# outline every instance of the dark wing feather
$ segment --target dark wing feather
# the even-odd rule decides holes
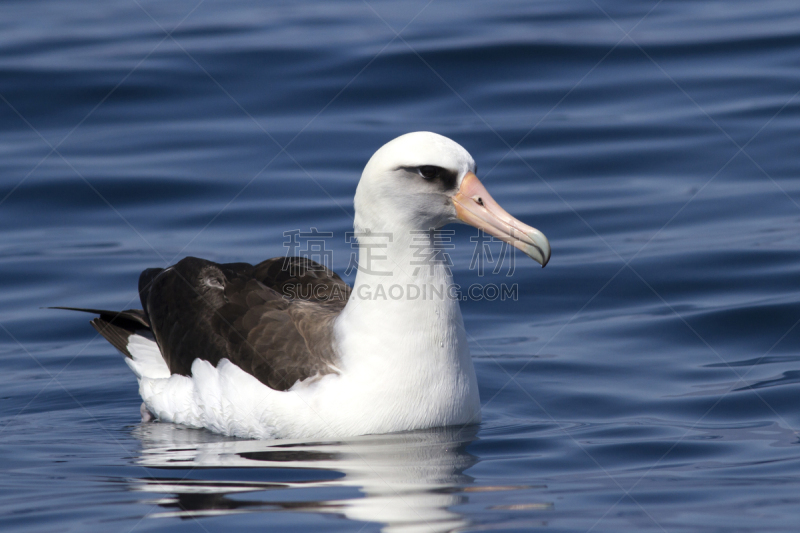
[[[228,356],[226,341],[212,328],[216,314],[220,308],[226,304],[223,291],[227,278],[218,264],[196,258],[187,257],[175,265],[163,270],[147,269],[140,276],[140,298],[163,357],[172,373],[191,375],[191,364],[195,358],[205,359],[215,365],[223,358]],[[242,273],[247,276],[248,268],[241,268]],[[229,275],[236,275],[232,270]]]
[[[136,334],[151,338],[149,323],[143,311],[136,309],[121,311],[112,311],[96,309],[65,307],[51,307],[51,309],[59,309],[85,312],[100,315],[89,323],[109,342],[126,356],[132,357],[127,348],[129,336]]]
[[[304,258],[274,258],[253,266],[244,263],[224,264],[188,257],[168,269],[148,269],[140,277],[140,297],[157,342],[171,372],[190,376],[192,362],[198,357],[216,365],[221,358],[226,358],[273,389],[286,390],[299,380],[331,372],[337,360],[331,346],[333,321],[346,303],[351,289],[335,274],[317,263]]]
[[[99,315],[103,320],[112,321],[120,325],[126,322],[132,322],[131,327],[149,328],[150,326],[143,311],[138,309],[132,309],[121,311],[113,311],[96,309],[68,307],[56,306],[58,307],[49,307],[49,309],[57,309],[79,311]]]

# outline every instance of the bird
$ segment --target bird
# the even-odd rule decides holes
[[[304,257],[276,257],[257,264],[214,262],[189,256],[166,268],[151,268],[141,272],[138,287],[142,308],[121,311],[60,307],[97,314],[90,324],[121,353],[138,380],[143,421],[157,420],[206,429],[229,436],[256,439],[296,439],[335,438],[481,423],[481,408],[477,380],[453,278],[435,231],[450,223],[468,223],[518,249],[545,267],[551,257],[550,243],[543,233],[509,215],[491,196],[476,175],[476,163],[468,151],[450,138],[431,132],[411,132],[391,140],[376,151],[363,169],[354,197],[354,235],[358,242],[358,267],[352,288],[325,266]],[[420,260],[420,247],[425,247],[425,260]]]

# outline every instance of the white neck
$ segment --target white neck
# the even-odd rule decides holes
[[[348,321],[351,331],[359,331],[359,344],[364,344],[364,339],[369,338],[380,344],[373,347],[385,358],[387,347],[391,346],[393,354],[404,357],[429,358],[434,352],[446,358],[467,349],[463,336],[463,322],[455,295],[452,276],[447,267],[443,250],[431,233],[423,230],[417,232],[387,229],[383,230],[359,231],[356,235],[359,240],[359,266],[351,296],[340,317],[340,321]],[[345,361],[355,354],[346,351],[341,354]]]
[[[457,402],[479,410],[476,381],[458,301],[454,296],[453,280],[439,247],[431,238],[430,233],[415,234],[395,228],[384,231],[359,231],[359,269],[349,301],[335,323],[335,337],[343,371],[360,374],[363,379],[392,384],[396,390],[386,391],[387,396],[418,395],[421,390],[426,396],[417,400],[439,410],[462,408],[450,404]],[[424,260],[437,250],[430,261]]]

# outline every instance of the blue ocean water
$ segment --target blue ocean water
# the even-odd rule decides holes
[[[254,1],[26,0],[0,3],[0,468],[0,522],[4,531],[224,531],[239,530],[422,531],[545,530],[556,531],[796,531],[800,511],[800,156],[800,6],[794,1],[411,1],[258,2]],[[168,424],[141,424],[136,380],[118,353],[89,327],[86,316],[41,308],[56,305],[113,308],[138,307],[138,273],[191,255],[219,261],[254,261],[286,254],[284,231],[323,231],[335,271],[349,267],[352,196],[363,165],[380,144],[415,129],[437,131],[466,146],[479,164],[479,176],[503,207],[550,237],[554,256],[545,270],[522,256],[479,274],[473,263],[475,231],[457,226],[450,252],[458,284],[517,284],[517,299],[469,299],[461,304],[481,387],[484,421],[480,426],[365,437],[335,442],[263,442],[232,439]]]

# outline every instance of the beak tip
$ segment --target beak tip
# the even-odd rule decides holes
[[[537,262],[540,263],[543,269],[549,262],[551,257],[551,248],[548,240],[541,232],[537,231],[529,233],[528,236],[535,244],[529,247],[528,255]]]
[[[455,207],[456,219],[480,229],[493,236],[515,247],[544,267],[549,263],[551,252],[549,241],[542,232],[519,221],[507,213],[494,201],[475,175],[470,171],[464,176],[457,192],[451,200]]]

